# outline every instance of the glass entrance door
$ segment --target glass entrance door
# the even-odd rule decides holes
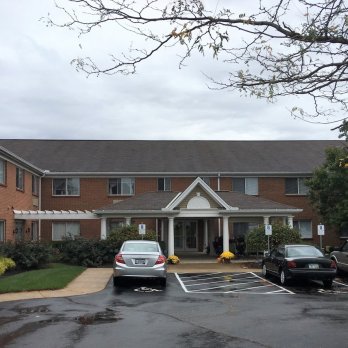
[[[188,251],[197,251],[197,221],[176,221],[174,229],[174,244],[175,250]]]

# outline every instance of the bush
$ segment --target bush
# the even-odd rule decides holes
[[[0,257],[0,276],[2,275],[8,270],[12,268],[15,268],[16,264],[15,263],[12,259],[8,258]]]
[[[50,262],[51,248],[49,244],[41,242],[25,241],[21,241],[19,242],[8,242],[0,245],[0,254],[12,259],[16,265],[16,269],[22,271],[41,268],[45,266]]]
[[[87,267],[99,267],[103,265],[112,263],[116,254],[125,240],[142,239],[142,237],[138,232],[138,227],[134,225],[122,227],[111,232],[106,240],[95,240],[80,238],[73,239],[69,238],[59,242],[53,242],[53,253],[55,261]],[[143,239],[150,240],[156,240],[156,233],[152,231],[148,231]]]
[[[117,251],[116,243],[108,240],[93,240],[81,238],[74,239],[67,239],[61,242],[54,243],[54,252],[56,260],[60,262],[88,267],[99,267],[105,264],[111,264]]]
[[[156,232],[152,231],[147,231],[145,235],[139,235],[138,228],[138,226],[134,225],[128,225],[119,228],[111,232],[107,239],[109,241],[115,242],[118,248],[119,249],[124,241],[129,240],[142,240],[140,239],[148,240],[152,240],[156,241],[157,237]]]
[[[301,242],[301,237],[299,231],[293,229],[288,226],[278,224],[274,224],[272,227],[272,234],[270,237],[270,247],[271,249],[281,244],[287,244],[292,243],[296,244]],[[246,241],[247,249],[248,253],[253,252],[262,252],[268,249],[268,236],[265,235],[265,228],[263,225],[252,230],[248,233],[246,237]]]

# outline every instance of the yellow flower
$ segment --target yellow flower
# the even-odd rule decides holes
[[[230,260],[234,258],[235,256],[232,252],[228,251],[224,251],[226,252],[221,253],[219,257],[219,258],[227,260]]]
[[[167,258],[167,262],[171,264],[177,264],[181,261],[180,260],[176,255],[171,255]]]

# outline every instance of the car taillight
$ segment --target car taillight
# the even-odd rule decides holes
[[[288,261],[287,264],[288,268],[296,268],[297,266],[295,261]]]
[[[161,264],[166,262],[166,258],[162,255],[160,255],[157,260],[155,264]]]
[[[117,254],[115,257],[115,262],[121,263],[125,264],[125,262],[122,256],[122,254]]]
[[[336,270],[337,267],[336,262],[333,260],[331,260],[330,268],[335,268]]]

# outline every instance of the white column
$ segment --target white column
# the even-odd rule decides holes
[[[127,217],[126,220],[126,225],[129,226],[131,225],[131,217]]]
[[[101,218],[101,237],[100,235],[101,240],[105,240],[107,236],[107,219],[105,218]]]
[[[263,217],[264,221],[264,225],[268,225],[269,223],[270,216],[265,216]]]
[[[228,216],[223,216],[223,251],[229,251],[229,235]]]
[[[174,218],[172,217],[168,217],[168,256],[174,255]]]
[[[283,226],[286,226],[287,222],[286,224],[287,220],[286,222],[286,217],[285,216],[282,218],[283,222]]]
[[[206,249],[209,245],[208,232],[208,221],[206,218],[204,221],[204,246]]]
[[[288,216],[288,226],[291,228],[293,228],[293,216]]]
[[[161,219],[161,241],[164,241],[164,219]]]

